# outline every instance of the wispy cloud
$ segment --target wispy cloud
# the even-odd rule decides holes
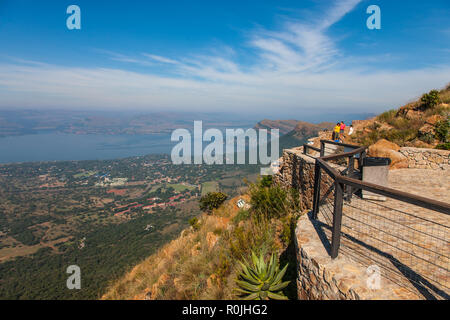
[[[169,64],[179,64],[179,62],[172,59],[171,59],[164,57],[152,54],[143,53],[142,55],[148,58],[157,62],[159,62]]]
[[[303,113],[337,108],[346,110],[375,111],[400,104],[426,90],[444,85],[449,79],[450,67],[444,66],[423,69],[399,71],[385,70],[362,72],[361,58],[351,61],[342,59],[338,44],[328,33],[330,28],[358,5],[359,0],[337,1],[333,6],[305,21],[285,20],[277,30],[258,29],[250,34],[246,45],[252,54],[251,63],[239,63],[233,48],[225,48],[222,53],[198,54],[194,53],[177,57],[166,57],[149,52],[132,55],[102,50],[98,53],[124,64],[121,68],[78,68],[16,62],[0,64],[0,107],[14,106],[98,108],[117,108],[212,111],[256,112],[290,114],[297,112],[300,118]],[[149,67],[138,73],[126,69],[129,64]],[[155,73],[152,68],[159,68]]]

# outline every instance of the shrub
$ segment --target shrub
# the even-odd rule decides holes
[[[271,255],[268,263],[265,263],[263,253],[258,258],[253,251],[251,257],[252,261],[252,265],[245,260],[244,262],[240,262],[241,270],[236,281],[237,286],[236,290],[244,295],[246,300],[267,300],[271,299],[282,300],[287,300],[287,298],[281,291],[288,285],[290,281],[282,282],[282,279],[287,269],[288,264],[280,271],[278,262],[274,254]]]
[[[391,124],[395,117],[397,113],[397,111],[393,109],[388,111],[387,111],[381,114],[377,117],[377,120],[390,124]]]
[[[445,89],[440,92],[440,101],[443,103],[450,103],[450,85],[448,85],[446,89]]]
[[[250,255],[252,251],[265,250],[269,252],[273,252],[273,250],[277,250],[276,235],[275,225],[264,216],[256,217],[252,216],[241,226],[237,226],[228,233],[226,237],[230,247],[230,254],[236,259],[241,259]]]
[[[236,215],[233,219],[233,221],[236,225],[239,224],[240,221],[247,220],[250,216],[250,214],[249,210],[244,209],[240,209]]]
[[[197,217],[190,218],[188,222],[190,226],[192,226],[195,231],[197,231],[200,227],[200,225]]]
[[[434,135],[431,133],[427,133],[422,135],[419,137],[419,141],[420,140],[428,144],[430,144],[434,142]]]
[[[440,141],[446,143],[449,138],[449,129],[450,127],[449,120],[440,120],[442,121],[438,121],[435,126],[435,132],[436,138]]]
[[[271,175],[266,175],[268,176],[263,176],[259,183],[261,187],[271,187],[273,183],[273,180]]]
[[[445,142],[447,143],[440,144],[436,146],[436,149],[446,150],[450,150],[450,142]]]
[[[259,215],[264,215],[268,218],[277,218],[282,216],[287,213],[287,192],[278,186],[265,187],[260,184],[255,185],[251,185],[249,189],[250,190],[251,200],[250,199],[251,209],[252,213]]]
[[[228,196],[225,194],[221,192],[210,192],[205,195],[205,196],[201,197],[199,201],[200,205],[200,209],[205,212],[210,213],[215,209],[219,208],[222,203],[226,200]]]
[[[440,99],[439,98],[439,92],[436,90],[432,90],[428,93],[424,94],[421,98],[422,106],[426,109],[431,108],[435,106],[439,103]]]

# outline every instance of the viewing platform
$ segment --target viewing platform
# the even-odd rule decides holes
[[[390,170],[388,185],[381,187],[360,181],[360,157],[365,157],[364,148],[353,154],[346,148],[333,148],[337,153],[324,155],[319,148],[285,150],[283,157],[283,166],[275,180],[285,187],[290,184],[297,188],[307,204],[306,209],[313,209],[299,219],[296,231],[298,269],[298,296],[302,299],[449,299],[450,285],[450,214],[449,196],[450,184],[448,167],[434,169],[404,169]],[[378,192],[386,201],[369,200],[361,197],[362,189]],[[438,151],[440,156],[449,157],[450,152]]]

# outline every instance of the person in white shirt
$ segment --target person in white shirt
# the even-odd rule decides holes
[[[353,131],[353,127],[351,124],[350,126],[348,135],[352,135]]]

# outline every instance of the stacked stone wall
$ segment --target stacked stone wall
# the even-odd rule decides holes
[[[398,151],[402,154],[407,158],[408,164],[408,168],[425,169],[440,169],[445,170],[450,168],[450,151],[434,149],[419,148],[407,147],[403,147]]]
[[[303,154],[303,147],[290,149],[285,149],[283,152],[280,171],[274,176],[274,182],[286,189],[294,188],[294,189],[298,190],[300,201],[303,210],[312,209],[313,204],[314,190],[315,160],[313,157]],[[334,182],[327,174],[322,171],[321,180],[321,190],[327,190],[329,186]]]

